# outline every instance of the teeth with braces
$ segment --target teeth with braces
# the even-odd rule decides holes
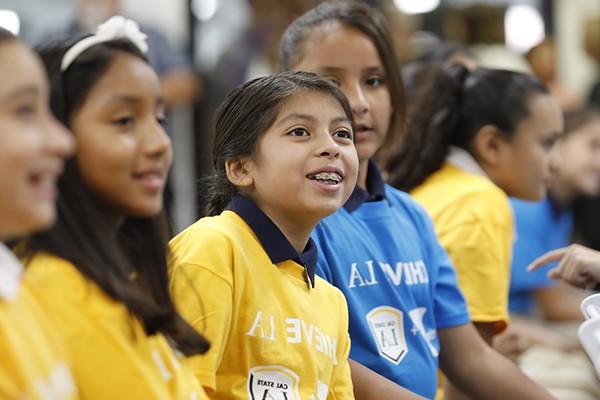
[[[330,173],[326,172],[322,172],[320,173],[315,175],[315,179],[320,180],[328,180],[336,182],[341,182],[342,178],[339,174],[334,172]]]

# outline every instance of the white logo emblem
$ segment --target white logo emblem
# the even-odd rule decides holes
[[[439,353],[438,348],[434,346],[433,341],[436,337],[436,332],[434,329],[426,330],[423,321],[423,317],[427,311],[428,308],[420,307],[410,311],[409,315],[414,325],[412,330],[415,335],[417,331],[421,335],[428,347],[430,351],[434,357],[438,357]]]
[[[366,316],[373,336],[377,344],[379,354],[393,363],[397,365],[401,362],[408,352],[408,349],[404,335],[403,314],[400,310],[387,306],[382,306],[372,309]]]
[[[248,391],[249,399],[254,400],[300,400],[298,389],[299,383],[299,378],[297,374],[287,368],[281,366],[271,365],[269,366],[260,366],[252,368],[249,373],[248,380]]]

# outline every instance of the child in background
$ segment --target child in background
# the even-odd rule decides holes
[[[397,155],[389,163],[390,179],[394,186],[410,192],[417,201],[423,205],[432,217],[440,241],[450,256],[457,271],[459,285],[467,300],[471,317],[484,340],[491,344],[493,336],[504,329],[508,321],[508,285],[514,226],[508,195],[530,200],[539,200],[544,197],[550,173],[550,152],[555,141],[562,131],[562,114],[558,105],[541,82],[530,76],[515,72],[481,68],[471,71],[460,65],[440,67],[419,99]]]
[[[183,314],[191,324],[211,340],[213,346],[205,356],[190,358],[190,363],[211,399],[353,399],[347,356],[350,348],[347,305],[340,291],[315,275],[317,250],[309,235],[318,221],[340,208],[350,195],[357,178],[357,160],[351,110],[343,94],[331,83],[315,74],[301,73],[286,73],[253,80],[232,91],[223,102],[217,114],[213,155],[214,171],[207,188],[209,196],[209,217],[202,218],[170,241],[174,259],[172,271],[172,291]]]
[[[534,202],[510,199],[515,215],[517,237],[514,245],[509,304],[511,312],[523,315],[531,315],[537,309],[542,317],[552,320],[564,320],[579,321],[582,317],[579,308],[580,301],[570,302],[563,297],[564,291],[546,276],[549,269],[556,265],[550,265],[536,272],[526,272],[527,266],[537,258],[549,251],[567,246],[571,243],[574,231],[572,206],[576,199],[582,196],[596,196],[600,191],[600,110],[591,107],[565,113],[565,132],[557,143],[553,152],[553,169],[546,198],[540,202]]]
[[[77,145],[75,158],[67,162],[64,174],[59,180],[58,219],[55,226],[26,240],[22,248],[28,267],[25,281],[35,292],[47,313],[56,323],[69,346],[73,374],[82,396],[88,399],[177,399],[206,398],[192,372],[180,364],[180,352],[190,355],[204,352],[209,345],[177,313],[169,295],[167,276],[167,236],[162,210],[162,197],[165,180],[172,159],[170,142],[162,126],[164,110],[158,77],[145,59],[146,43],[135,22],[116,16],[100,26],[96,34],[79,40],[58,42],[39,49],[51,82],[51,108],[57,118],[72,131]]]
[[[502,399],[511,398],[546,399],[550,396],[530,381],[511,363],[485,344],[470,323],[464,300],[457,286],[455,274],[449,259],[437,240],[430,220],[424,210],[405,194],[385,185],[373,158],[397,140],[403,120],[402,82],[389,34],[383,16],[369,7],[358,2],[324,3],[302,15],[289,26],[280,43],[281,68],[316,72],[334,81],[348,97],[356,124],[356,143],[360,167],[357,185],[343,208],[317,225],[313,237],[319,248],[318,273],[344,292],[350,308],[351,364],[356,398],[409,398],[397,390],[399,384],[422,396],[433,399],[438,385],[437,376],[438,365],[466,392],[477,399]],[[382,384],[382,375],[397,385]],[[373,393],[384,385],[386,390]]]
[[[511,323],[508,330],[494,339],[496,348],[500,351],[511,351],[511,338],[519,337],[521,342],[532,346],[517,358],[523,370],[536,381],[548,388],[560,399],[581,398],[598,398],[600,391],[592,369],[584,353],[580,351],[576,331],[582,318],[580,304],[587,293],[568,287],[563,282],[556,283],[547,277],[547,271],[557,265],[551,264],[539,271],[527,272],[527,266],[537,258],[549,251],[568,246],[573,240],[573,204],[579,196],[596,196],[600,191],[600,113],[597,109],[586,108],[565,113],[565,131],[553,150],[553,166],[547,198],[538,203],[511,198],[516,224],[516,237],[512,265],[509,304],[511,315]]]
[[[49,226],[56,218],[55,198],[56,194],[55,182],[62,169],[64,159],[72,153],[73,142],[67,133],[52,116],[48,108],[48,82],[37,56],[9,32],[0,28],[0,194],[0,241],[13,240]],[[75,399],[78,395],[69,369],[67,350],[56,329],[28,288],[22,284],[23,267],[4,244],[0,242],[0,399]]]

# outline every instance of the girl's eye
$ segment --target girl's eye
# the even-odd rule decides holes
[[[18,107],[16,111],[19,118],[22,119],[31,119],[34,115],[36,111],[35,106],[26,104],[22,105],[23,106]]]
[[[366,79],[365,81],[368,86],[372,86],[374,87],[381,86],[386,81],[381,77],[377,76],[373,76]]]
[[[289,132],[288,135],[293,136],[301,137],[302,136],[309,136],[309,132],[304,128],[295,128]]]
[[[556,138],[552,137],[553,138],[544,139],[541,143],[544,150],[549,151],[552,149],[556,141]]]
[[[126,117],[119,118],[112,121],[113,124],[119,126],[119,127],[128,128],[132,127],[135,123],[135,121],[134,117],[130,116],[126,116]]]
[[[336,137],[352,140],[353,136],[352,132],[345,129],[341,129],[341,130],[336,131],[333,136]]]
[[[156,117],[156,120],[163,128],[166,127],[167,123],[167,118],[165,116],[161,115],[160,115]]]

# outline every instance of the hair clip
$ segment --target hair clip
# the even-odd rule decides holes
[[[86,50],[95,45],[117,39],[126,39],[132,42],[142,53],[146,54],[148,50],[148,46],[146,41],[147,35],[140,31],[138,24],[134,21],[121,16],[113,16],[103,23],[99,25],[95,33],[82,39],[69,48],[62,58],[61,67],[63,73],[75,60],[79,56]]]

